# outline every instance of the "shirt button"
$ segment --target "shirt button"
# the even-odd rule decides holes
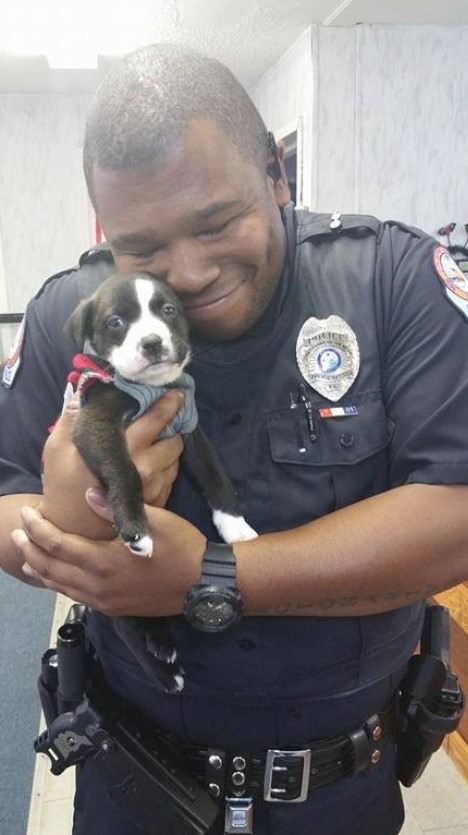
[[[255,645],[253,641],[249,639],[246,638],[244,639],[239,640],[238,644],[243,651],[247,652],[251,651],[255,649]]]
[[[354,436],[351,434],[347,433],[343,433],[340,437],[340,443],[342,447],[347,448],[351,447],[354,443]]]
[[[243,417],[241,413],[235,413],[230,417],[229,422],[232,425],[237,425],[241,423],[243,419]]]
[[[296,706],[291,706],[290,708],[289,706],[287,713],[288,717],[292,719],[296,719],[300,717],[301,713],[300,708]]]

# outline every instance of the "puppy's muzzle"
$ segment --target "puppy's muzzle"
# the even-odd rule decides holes
[[[141,340],[140,347],[142,353],[149,361],[156,361],[164,358],[163,354],[168,353],[163,351],[163,343],[161,337],[155,334],[151,334]]]

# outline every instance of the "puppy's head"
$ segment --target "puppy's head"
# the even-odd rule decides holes
[[[72,314],[65,326],[67,332],[78,345],[85,346],[85,350],[109,361],[119,374],[129,380],[157,385],[167,384],[178,378],[190,358],[188,335],[188,326],[181,303],[169,287],[161,280],[143,272],[124,275],[114,275],[105,280],[90,298],[83,301]]]

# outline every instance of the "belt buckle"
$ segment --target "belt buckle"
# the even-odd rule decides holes
[[[268,749],[266,758],[264,782],[264,800],[270,802],[297,803],[305,801],[308,794],[308,790],[311,760],[311,749],[297,750]]]

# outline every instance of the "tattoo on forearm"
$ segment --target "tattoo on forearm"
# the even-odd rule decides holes
[[[325,598],[310,603],[296,604],[284,602],[275,606],[266,606],[256,608],[249,613],[252,615],[272,615],[281,616],[305,614],[312,612],[316,615],[328,613],[334,614],[345,609],[350,609],[367,604],[396,603],[395,608],[428,598],[439,590],[439,585],[428,584],[418,589],[401,589],[374,593],[368,596],[348,595],[341,598]]]

